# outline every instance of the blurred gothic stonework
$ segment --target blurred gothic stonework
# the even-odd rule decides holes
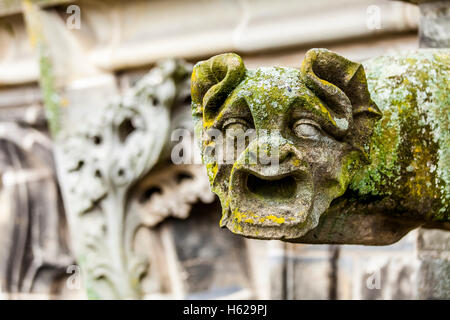
[[[171,164],[170,156],[177,141],[170,133],[184,128],[190,135],[183,137],[183,148],[194,155],[197,151],[189,141],[192,136],[189,79],[193,64],[214,54],[225,52],[239,52],[248,68],[273,65],[297,67],[310,47],[325,47],[357,62],[387,53],[424,47],[449,47],[448,1],[326,0],[309,1],[225,0],[133,0],[129,1],[109,0],[1,0],[0,8],[0,299],[132,298],[149,299],[249,299],[385,299],[450,298],[450,235],[444,231],[419,229],[411,232],[397,243],[390,246],[308,245],[246,239],[219,228],[220,204],[210,191],[205,170],[200,164]]]

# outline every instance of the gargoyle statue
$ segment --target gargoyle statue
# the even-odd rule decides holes
[[[365,217],[371,212],[361,203],[362,196],[347,194],[356,174],[370,166],[372,137],[382,114],[369,92],[364,67],[337,54],[324,49],[311,49],[307,53],[300,69],[276,67],[265,67],[247,71],[242,60],[238,55],[230,53],[219,55],[198,63],[193,70],[191,85],[192,103],[195,131],[212,189],[220,198],[223,210],[220,224],[235,233],[254,238],[292,241],[332,243],[379,243],[371,236],[351,237],[352,227],[331,238],[321,231],[330,229],[331,222],[350,215],[349,208],[353,205],[352,217],[361,217],[353,212],[365,208]],[[378,215],[383,203],[376,209],[372,208],[372,218]],[[401,235],[397,234],[384,241],[396,241]],[[357,199],[354,206],[351,197]]]

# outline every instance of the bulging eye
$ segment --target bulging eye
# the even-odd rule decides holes
[[[293,128],[294,132],[298,137],[303,138],[314,138],[319,137],[322,133],[320,125],[316,123],[316,122],[309,119],[300,119],[294,123]]]
[[[223,129],[225,132],[242,130],[244,133],[250,128],[250,124],[245,120],[240,118],[232,118],[230,119],[229,119],[224,122]]]

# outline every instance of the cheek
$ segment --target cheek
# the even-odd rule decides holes
[[[302,148],[305,155],[305,158],[309,164],[316,182],[339,182],[342,178],[341,176],[344,172],[343,168],[347,166],[347,156],[348,152],[345,151],[345,145],[335,141],[323,143],[319,142],[314,143],[307,147]]]
[[[301,152],[310,164],[319,165],[317,166],[323,165],[327,163],[333,163],[341,156],[343,152],[343,148],[339,143],[335,141],[326,140],[324,141],[306,141],[300,144],[297,144],[297,147]]]

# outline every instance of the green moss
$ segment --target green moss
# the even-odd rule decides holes
[[[53,71],[51,59],[49,55],[49,49],[43,33],[42,23],[40,19],[40,14],[39,9],[35,2],[30,0],[24,0],[23,5],[23,9],[25,13],[26,23],[31,45],[35,47],[39,55],[40,77],[40,84],[43,95],[47,118],[51,132],[54,136],[59,132],[60,126],[60,104],[61,100],[59,95],[55,88]]]

